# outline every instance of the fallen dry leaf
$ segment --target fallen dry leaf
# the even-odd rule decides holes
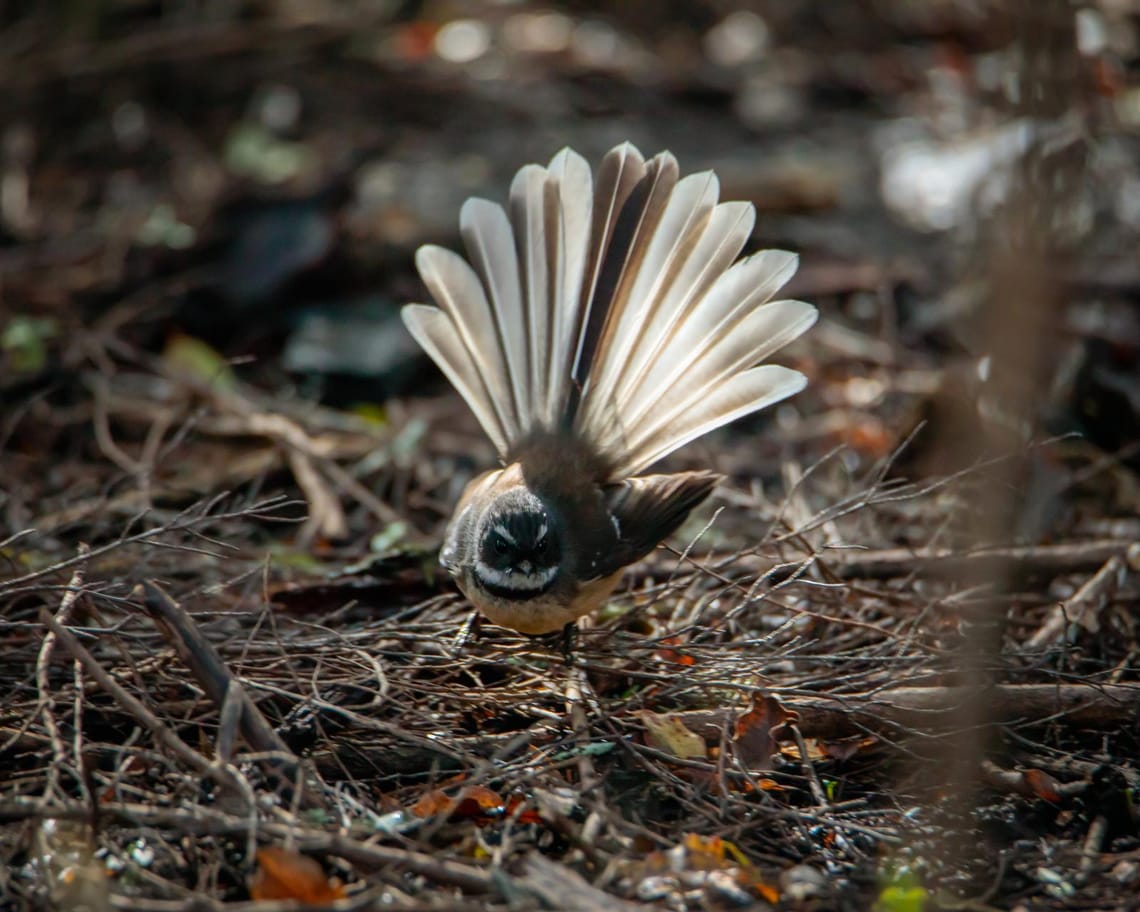
[[[506,802],[505,814],[512,817],[518,824],[536,824],[543,823],[544,819],[540,811],[533,808],[524,807],[528,799],[520,795],[511,795]]]
[[[255,900],[296,900],[310,904],[320,904],[329,903],[345,897],[344,885],[330,881],[317,861],[299,853],[279,847],[266,847],[257,852],[258,867],[250,886],[250,895]]]
[[[990,761],[983,761],[981,768],[982,774],[986,782],[990,787],[1028,797],[1032,797],[1056,803],[1062,800],[1060,786],[1054,778],[1044,771],[1034,768],[1022,771],[1002,769]]]
[[[752,791],[785,791],[789,788],[773,779],[765,777],[762,778],[751,777],[741,783],[740,790],[746,793]]]
[[[679,890],[692,887],[694,883],[704,884],[706,889],[713,887],[715,874],[727,875],[732,883],[769,903],[776,903],[780,897],[779,890],[764,879],[761,873],[748,859],[735,843],[718,836],[687,833],[680,842],[669,849],[652,851],[641,862],[630,869],[631,878],[639,884],[639,894],[643,892],[642,888],[655,895],[661,894],[663,887],[671,884]]]
[[[695,665],[695,660],[692,656],[672,647],[682,645],[679,637],[670,637],[661,641],[662,647],[655,652],[655,656],[662,661],[667,663],[689,667]]]
[[[731,841],[718,836],[705,836],[693,833],[687,833],[682,841],[687,859],[687,866],[692,869],[701,870],[719,870],[731,863],[747,867],[750,863],[739,848]]]
[[[1022,775],[1027,789],[1027,793],[1035,797],[1051,802],[1059,802],[1061,798],[1057,781],[1050,775],[1038,769],[1027,769]]]
[[[454,799],[441,789],[433,789],[420,797],[411,808],[411,812],[418,817],[425,818],[451,812],[455,805]]]
[[[754,694],[752,708],[735,721],[732,742],[738,760],[745,768],[762,770],[771,769],[771,759],[776,750],[777,742],[782,734],[780,730],[786,723],[795,722],[799,717],[798,713],[785,709],[776,698],[759,692]]]
[[[645,726],[647,739],[653,747],[682,759],[704,759],[708,756],[705,743],[701,737],[685,726],[682,720],[672,715],[642,711],[637,714]]]
[[[807,759],[813,762],[824,760],[829,756],[827,751],[823,744],[814,738],[804,738],[804,744],[808,755]],[[798,744],[794,743],[782,746],[780,751],[783,756],[796,760],[803,760]]]
[[[817,742],[825,757],[835,760],[842,761],[848,760],[857,753],[867,748],[875,746],[878,742],[878,738],[867,736],[857,736],[850,738]]]
[[[500,795],[487,787],[476,785],[464,789],[455,797],[450,796],[441,789],[435,789],[426,793],[413,805],[411,812],[417,817],[428,817],[444,815],[453,820],[468,819],[477,820],[502,817],[506,811],[505,803]]]

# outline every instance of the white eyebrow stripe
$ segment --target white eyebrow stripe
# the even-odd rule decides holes
[[[499,523],[492,526],[492,531],[499,535],[510,544],[517,546],[517,542],[514,536],[509,532],[504,524]]]
[[[542,541],[546,536],[548,532],[548,524],[544,521],[540,527],[537,534],[536,541]]]

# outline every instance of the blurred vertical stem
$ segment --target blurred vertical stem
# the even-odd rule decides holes
[[[1078,234],[1076,219],[1084,173],[1084,150],[1079,126],[1083,109],[1073,7],[1068,0],[1019,0],[1011,5],[1018,33],[1015,78],[1008,115],[1027,125],[1033,137],[1012,178],[1005,202],[987,227],[976,266],[985,283],[983,305],[978,314],[978,337],[986,341],[992,367],[984,399],[1002,413],[1002,420],[984,420],[971,402],[972,428],[958,428],[975,435],[974,440],[944,439],[941,446],[1006,455],[986,476],[972,520],[971,537],[977,543],[1005,541],[1029,531],[1022,520],[1033,511],[1028,500],[1034,470],[1032,452],[1024,443],[1037,432],[1037,416],[1048,390],[1063,306],[1061,271]],[[980,762],[993,745],[989,701],[982,697],[959,707],[951,725],[949,760],[932,771],[937,792],[942,792],[946,841],[941,856],[960,872],[984,850],[969,823],[980,799]],[[956,669],[962,684],[988,684],[998,669],[1010,572],[989,567],[988,576],[977,572],[955,580],[960,589],[983,587],[992,595],[963,609],[960,647]]]

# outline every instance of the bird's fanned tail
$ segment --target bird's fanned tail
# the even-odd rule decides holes
[[[461,214],[462,234],[474,269],[456,255],[430,245],[419,250],[416,265],[439,307],[408,305],[403,312],[408,328],[460,392],[503,457],[536,432],[569,430],[596,450],[614,479],[636,474],[684,444],[724,424],[790,396],[804,386],[804,375],[787,368],[758,364],[813,325],[816,308],[795,300],[771,300],[796,269],[796,257],[783,251],[765,250],[735,263],[754,226],[753,206],[739,202],[718,203],[719,186],[711,171],[679,179],[676,161],[666,152],[646,162],[635,148],[625,143],[604,156],[595,187],[586,161],[569,149],[558,153],[547,168],[529,164],[514,177],[508,210],[484,200],[469,200]]]

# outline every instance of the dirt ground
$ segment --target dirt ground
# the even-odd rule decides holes
[[[328,908],[411,910],[935,910],[1140,909],[1140,611],[1140,7],[1130,0],[973,0],[522,2],[235,0],[42,3],[0,2],[0,908],[151,910]],[[778,359],[807,373],[810,387],[791,401],[684,448],[668,466],[717,469],[729,479],[668,544],[630,570],[606,609],[582,624],[572,651],[488,625],[468,631],[470,610],[436,562],[442,529],[465,482],[495,461],[473,418],[400,326],[399,305],[425,298],[411,260],[421,242],[458,246],[458,207],[473,193],[502,201],[513,171],[570,145],[592,161],[623,140],[676,154],[684,172],[716,168],[725,199],[750,199],[760,214],[749,249],[790,248],[802,258],[787,295],[817,304],[821,323]]]

